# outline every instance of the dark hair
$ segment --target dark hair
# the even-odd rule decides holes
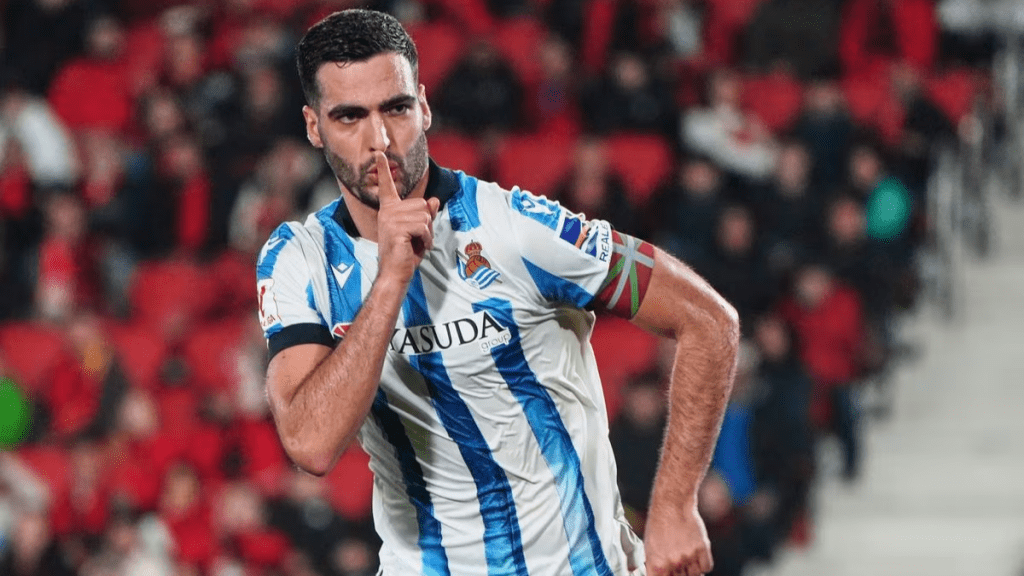
[[[319,101],[320,93],[316,78],[319,68],[325,63],[363,62],[381,53],[393,52],[405,57],[411,65],[414,79],[418,79],[418,56],[414,43],[397,19],[386,13],[362,9],[350,9],[332,13],[311,27],[297,45],[296,60],[301,86],[308,104],[314,105]]]

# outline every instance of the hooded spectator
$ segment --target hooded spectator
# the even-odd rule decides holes
[[[636,216],[622,182],[609,168],[605,148],[599,140],[583,139],[576,144],[574,168],[568,179],[557,187],[555,198],[572,211],[585,214],[588,218],[608,221],[615,229],[627,234],[636,235],[639,231],[636,225]]]
[[[434,107],[443,123],[465,133],[475,135],[488,132],[504,133],[523,128],[524,89],[520,78],[489,41],[480,41],[468,50],[467,54],[456,66],[443,82],[434,101]]]

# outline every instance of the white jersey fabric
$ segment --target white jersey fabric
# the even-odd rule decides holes
[[[642,572],[642,544],[627,524],[620,502],[601,384],[588,340],[595,316],[586,309],[607,277],[611,252],[611,227],[604,221],[588,221],[547,199],[440,168],[431,161],[426,196],[439,198],[443,205],[434,223],[434,243],[413,277],[388,349],[376,398],[358,437],[374,472],[374,523],[383,542],[380,557],[383,575],[622,575]],[[377,245],[359,236],[340,198],[299,223],[282,224],[263,247],[258,264],[259,313],[272,355],[293,344],[315,342],[334,346],[352,323],[377,274]]]

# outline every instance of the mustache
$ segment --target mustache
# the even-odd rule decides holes
[[[359,167],[359,177],[361,181],[367,180],[370,174],[370,171],[376,167],[376,159],[371,159],[365,164]],[[396,163],[399,172],[404,172],[404,163],[402,158],[391,153],[385,152],[386,159],[390,162],[392,161]]]

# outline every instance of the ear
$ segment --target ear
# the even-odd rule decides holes
[[[423,131],[426,132],[430,128],[432,121],[432,113],[426,98],[424,84],[419,84],[418,101],[423,117]]]
[[[312,145],[317,148],[323,148],[323,143],[320,137],[318,126],[318,118],[315,110],[306,104],[302,109],[302,113],[305,121],[307,136],[307,138]]]

